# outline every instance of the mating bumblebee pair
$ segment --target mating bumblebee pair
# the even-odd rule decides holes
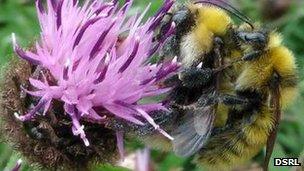
[[[223,0],[201,0],[200,1],[177,5],[168,15],[166,21],[163,21],[163,29],[167,28],[173,21],[176,25],[176,33],[168,39],[163,48],[163,58],[177,56],[182,65],[181,72],[165,81],[165,85],[174,87],[169,96],[168,100],[171,111],[166,113],[160,112],[155,112],[154,119],[169,132],[173,135],[174,139],[171,143],[160,136],[148,125],[144,126],[124,125],[123,130],[130,129],[141,135],[144,142],[148,145],[168,150],[172,148],[177,155],[189,157],[195,154],[195,163],[211,170],[227,170],[253,158],[266,144],[267,148],[263,170],[267,170],[269,160],[272,152],[282,109],[294,100],[297,94],[297,71],[294,57],[291,51],[283,45],[281,35],[275,31],[251,23],[249,19]],[[235,24],[227,11],[245,22],[239,26]],[[120,122],[115,122],[109,127],[122,128]],[[162,29],[158,37],[162,36]]]

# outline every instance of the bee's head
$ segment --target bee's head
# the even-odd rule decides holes
[[[162,21],[162,25],[159,31],[158,38],[159,40],[164,39],[166,39],[168,40],[166,40],[162,49],[162,56],[166,57],[171,56],[179,56],[180,54],[179,44],[183,36],[190,32],[192,27],[195,25],[195,16],[193,12],[186,5],[182,4],[176,3],[173,8],[169,11]],[[169,29],[172,24],[176,25],[175,26],[175,30],[174,33],[167,39],[166,33]]]
[[[176,23],[177,26],[181,26],[181,24],[183,24],[188,19],[191,14],[191,11],[187,8],[184,6],[182,6],[182,7],[172,15],[172,21]]]
[[[174,22],[176,25],[176,33],[182,35],[183,35],[190,31],[192,26],[195,25],[195,20],[193,12],[186,6],[184,5],[180,6],[179,5],[178,10],[177,10],[173,13],[171,17],[173,23]]]
[[[237,38],[243,43],[247,45],[251,45],[252,47],[261,49],[262,48],[266,47],[268,41],[268,37],[266,32],[262,31],[238,31],[236,34]]]

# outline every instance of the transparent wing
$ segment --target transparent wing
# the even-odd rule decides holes
[[[211,133],[213,126],[214,116],[214,112],[215,110],[213,104],[212,106],[208,106],[194,110],[188,110],[185,116],[185,118],[183,118],[181,122],[182,122],[172,134],[174,138],[173,143],[173,149],[176,154],[180,156],[187,157],[192,155],[199,151],[203,146],[208,139]]]

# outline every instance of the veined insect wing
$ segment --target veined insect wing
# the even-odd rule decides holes
[[[180,156],[187,157],[192,155],[199,151],[201,149],[208,139],[211,133],[215,116],[214,115],[214,110],[213,104],[212,106],[208,106],[200,108],[193,110],[188,110],[186,114],[185,118],[183,118],[182,122],[174,132],[172,133],[174,138],[173,143],[173,149],[176,154]]]

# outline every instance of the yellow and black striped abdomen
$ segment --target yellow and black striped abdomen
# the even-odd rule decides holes
[[[249,112],[243,111],[243,115],[242,119],[232,125],[227,125],[227,127],[219,131],[212,136],[206,145],[199,153],[196,158],[196,163],[201,166],[210,170],[228,170],[248,160],[256,155],[262,148],[266,144],[269,133],[273,128],[274,122],[273,117],[273,113],[269,107],[265,106],[261,106],[258,111],[253,110]]]

